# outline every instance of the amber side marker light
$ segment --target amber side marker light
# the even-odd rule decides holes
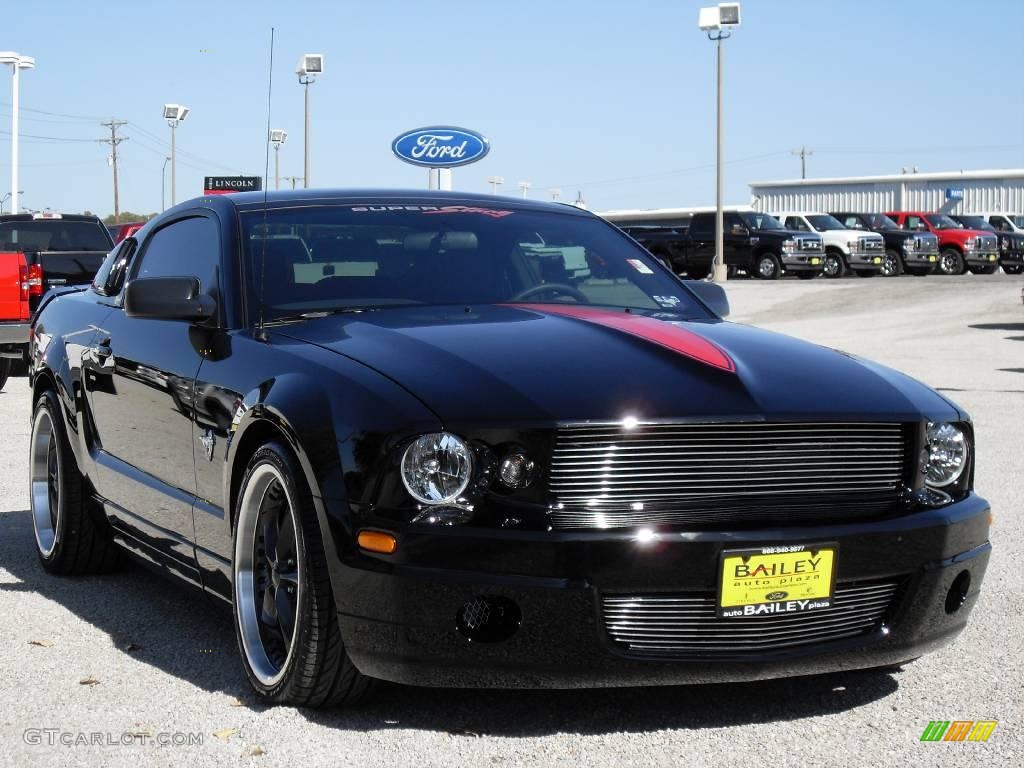
[[[387,554],[393,554],[397,549],[397,540],[393,535],[378,531],[368,530],[359,531],[357,538],[357,542],[360,548],[372,552]]]

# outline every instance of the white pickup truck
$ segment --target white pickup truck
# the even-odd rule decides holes
[[[821,236],[825,247],[823,276],[830,278],[843,277],[849,270],[862,277],[870,277],[880,273],[885,255],[884,237],[876,233],[848,228],[828,213],[790,211],[773,214],[787,229],[814,233]]]

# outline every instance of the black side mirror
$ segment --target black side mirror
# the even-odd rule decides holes
[[[200,281],[193,277],[160,277],[135,279],[129,282],[125,290],[125,314],[130,317],[154,319],[200,321],[212,318],[216,310],[216,303],[212,297],[200,294]]]
[[[696,296],[716,314],[720,317],[727,317],[730,312],[729,302],[725,291],[720,284],[699,280],[694,281],[686,281],[686,285],[693,291]]]
[[[750,236],[750,231],[746,226],[742,224],[737,223],[732,225],[731,230],[731,234],[738,236]]]

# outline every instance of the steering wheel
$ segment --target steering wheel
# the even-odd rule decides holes
[[[576,288],[570,285],[558,283],[544,283],[526,288],[515,295],[508,301],[515,302],[522,301],[535,295],[542,294],[549,292],[571,296],[578,303],[590,304],[590,299]]]

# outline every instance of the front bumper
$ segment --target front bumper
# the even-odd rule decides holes
[[[964,254],[965,263],[970,266],[987,266],[996,265],[999,261],[999,254],[996,252],[984,252],[966,251]]]
[[[1002,251],[999,260],[999,264],[1013,266],[1024,264],[1024,251]]]
[[[782,253],[782,265],[785,271],[793,273],[804,272],[822,272],[824,263],[824,251],[808,253],[804,252]]]
[[[898,518],[853,524],[702,533],[660,532],[655,540],[639,541],[634,530],[571,532],[525,532],[464,528],[410,529],[400,534],[398,552],[392,556],[356,555],[334,565],[332,575],[346,650],[359,670],[373,677],[409,684],[452,687],[560,688],[701,683],[755,680],[899,664],[945,644],[961,631],[978,596],[990,553],[988,503],[974,494],[951,505]],[[890,578],[902,584],[881,622],[855,637],[735,655],[660,657],[642,656],[614,643],[603,626],[602,596],[715,592],[721,550],[835,540],[839,545],[837,584]],[[481,596],[512,601],[522,613],[518,631],[501,643],[472,642],[457,630],[457,615],[465,604]],[[957,577],[965,570],[971,577],[963,606],[948,614],[947,597]]]
[[[901,252],[906,265],[912,267],[933,267],[937,266],[939,251],[919,251],[915,250],[909,251],[905,250]]]
[[[864,252],[856,251],[852,251],[844,255],[850,268],[860,270],[870,270],[881,271],[885,256],[884,251],[870,251]]]
[[[29,340],[29,335],[31,327],[31,323],[0,323],[0,357],[5,357],[23,359]]]

